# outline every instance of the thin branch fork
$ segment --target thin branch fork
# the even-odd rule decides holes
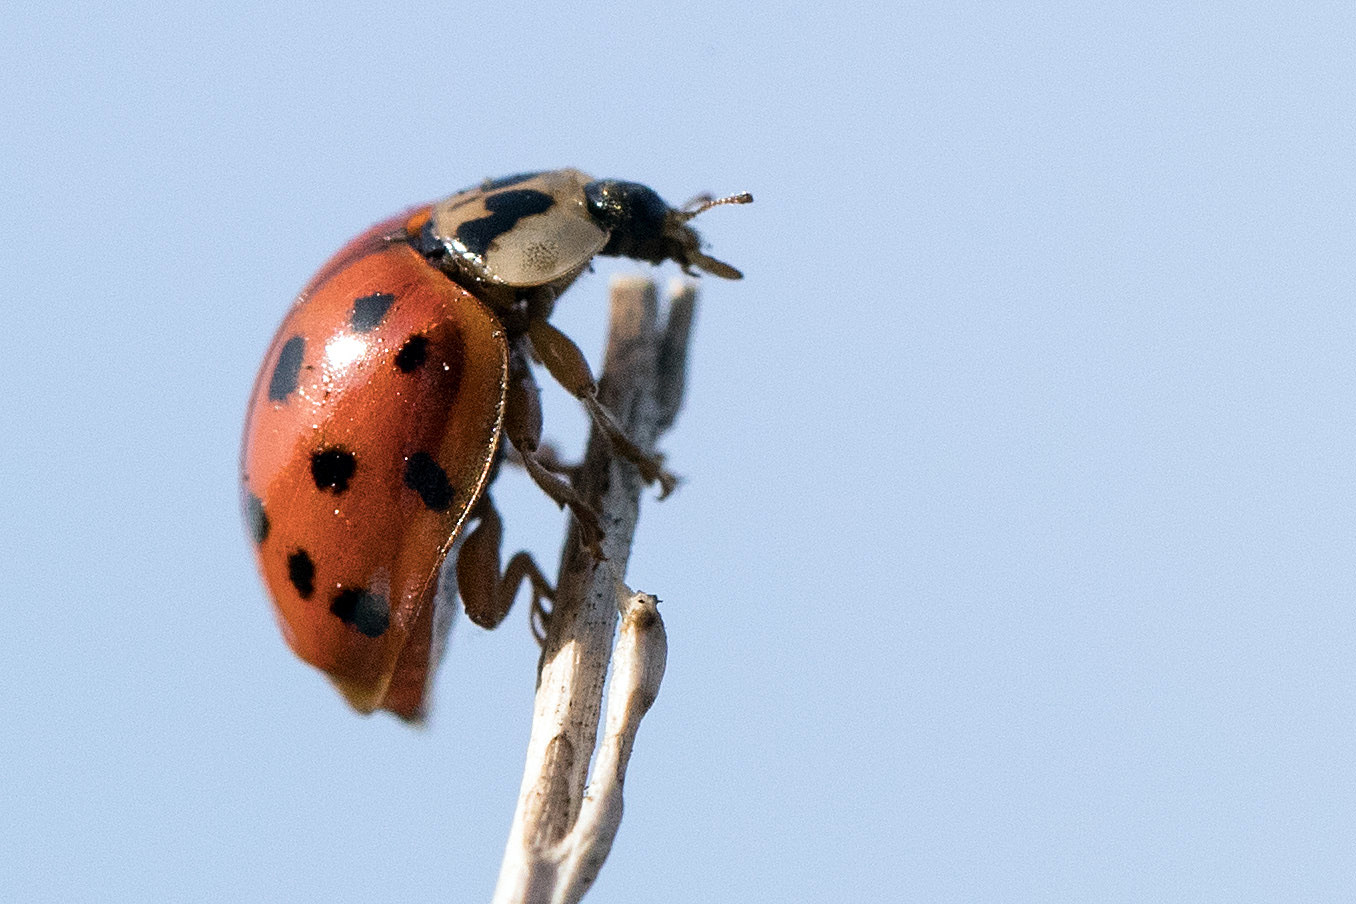
[[[564,546],[555,603],[542,648],[533,721],[520,793],[493,901],[497,904],[575,904],[590,887],[609,852],[621,819],[624,776],[641,718],[655,699],[665,667],[667,641],[654,596],[630,591],[623,583],[644,486],[634,466],[613,460],[606,441],[595,427],[574,485],[600,516],[606,561],[597,562],[583,547],[573,522]],[[695,291],[689,284],[671,288],[668,321],[660,326],[655,283],[642,277],[616,280],[611,289],[611,323],[598,397],[640,447],[652,450],[657,437],[673,422],[682,401]],[[613,665],[603,736],[593,767],[592,782],[586,785],[595,748],[609,659]],[[614,656],[613,642],[620,614],[621,627]]]

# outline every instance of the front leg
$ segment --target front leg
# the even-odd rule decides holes
[[[645,452],[631,439],[597,398],[597,386],[586,359],[575,343],[541,317],[532,317],[528,324],[528,335],[539,358],[557,382],[582,402],[594,423],[606,436],[614,452],[637,467],[646,483],[659,483],[661,500],[676,487],[677,478],[662,467],[662,457]]]

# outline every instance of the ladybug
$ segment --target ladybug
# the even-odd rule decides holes
[[[408,721],[419,722],[453,613],[436,586],[448,551],[456,549],[456,587],[471,621],[488,628],[501,622],[524,580],[531,585],[534,610],[554,592],[528,554],[519,552],[500,573],[501,521],[488,492],[508,439],[531,478],[553,501],[571,511],[589,548],[601,559],[599,518],[556,470],[540,446],[542,418],[530,361],[537,360],[582,403],[618,453],[667,494],[674,482],[657,459],[637,447],[598,402],[589,365],[575,344],[547,321],[557,298],[599,254],[659,263],[665,260],[732,280],[740,271],[703,253],[689,219],[712,206],[752,201],[746,193],[672,208],[647,186],[561,169],[493,180],[375,225],[342,248],[304,288],[279,328],[254,384],[245,424],[242,455],[242,500],[259,567],[287,642],[301,658],[325,672],[353,707],[364,713],[385,709]]]

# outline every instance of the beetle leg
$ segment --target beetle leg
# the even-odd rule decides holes
[[[528,334],[537,355],[555,380],[582,402],[594,423],[604,433],[615,453],[636,466],[647,483],[660,483],[660,498],[667,496],[677,484],[677,477],[662,468],[662,456],[648,454],[637,445],[597,399],[597,386],[584,355],[573,341],[543,318],[531,318],[528,325]]]
[[[532,592],[532,609],[531,622],[533,633],[541,640],[545,623],[550,614],[543,601],[554,601],[554,591],[536,563],[527,552],[519,552],[511,558],[501,574],[500,561],[502,534],[502,521],[488,493],[478,501],[474,514],[480,521],[463,542],[456,563],[458,591],[470,620],[483,628],[495,628],[506,616],[524,580],[529,581]]]
[[[559,451],[554,444],[548,441],[543,441],[538,448],[536,456],[539,463],[554,473],[562,475],[572,480],[580,472],[582,465],[578,462],[568,462],[563,459]],[[506,453],[506,459],[510,464],[520,468],[527,469],[523,459],[516,448],[509,444]]]
[[[571,485],[552,472],[539,456],[542,421],[539,395],[540,391],[521,348],[516,345],[510,352],[507,398],[504,420],[504,432],[519,454],[527,472],[542,490],[561,507],[569,507],[579,526],[583,545],[600,561],[604,558],[601,547],[602,530],[596,513]]]

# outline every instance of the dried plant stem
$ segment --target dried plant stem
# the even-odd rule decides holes
[[[623,583],[644,486],[634,466],[616,461],[596,428],[575,485],[599,514],[606,535],[603,544],[606,561],[597,563],[582,547],[573,524],[564,546],[555,603],[541,654],[533,723],[520,794],[493,901],[497,904],[574,904],[590,887],[610,849],[622,815],[622,784],[639,722],[657,694],[666,659],[666,639],[654,596],[632,593]],[[641,448],[652,449],[657,436],[672,423],[682,400],[687,348],[696,292],[688,285],[672,290],[667,324],[659,326],[657,292],[651,280],[631,278],[614,282],[611,294],[611,327],[598,397]],[[586,782],[595,748],[609,659],[613,664],[604,735],[587,789]],[[612,650],[619,612],[622,622],[615,657]]]

